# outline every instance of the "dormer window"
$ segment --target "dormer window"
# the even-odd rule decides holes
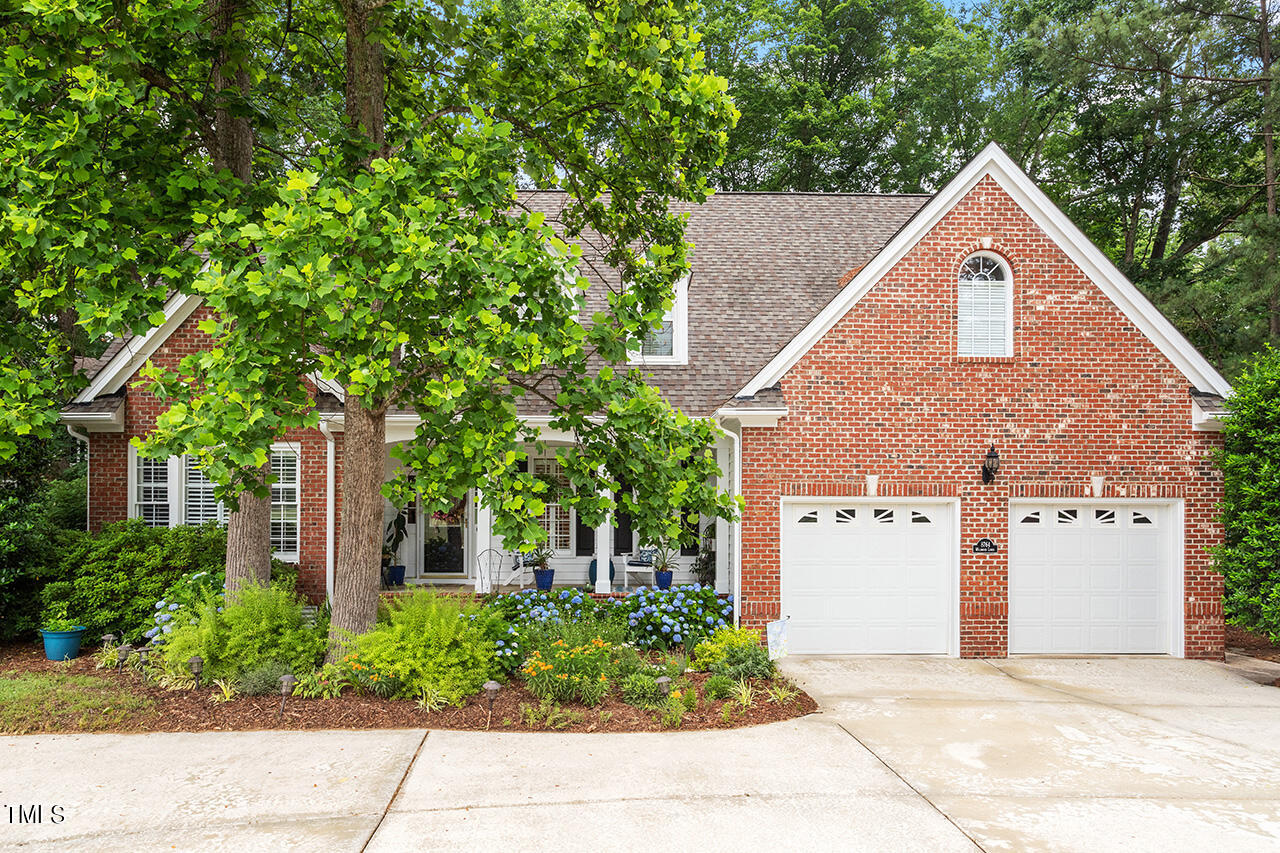
[[[639,365],[683,365],[688,363],[688,276],[677,282],[672,306],[664,315],[659,326],[647,334],[641,343],[639,351],[632,354],[631,363]]]
[[[962,357],[1012,357],[1012,282],[1006,264],[997,256],[987,253],[978,253],[964,260],[959,272],[958,295],[957,354]]]

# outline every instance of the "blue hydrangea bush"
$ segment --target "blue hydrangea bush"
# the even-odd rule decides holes
[[[694,583],[673,587],[667,590],[643,587],[637,588],[617,605],[625,613],[630,635],[637,646],[648,649],[667,649],[681,646],[690,650],[699,642],[732,622],[733,606],[732,596],[723,599],[718,596],[713,587]]]
[[[211,596],[224,597],[224,576],[220,573],[201,571],[184,574],[170,586],[163,597],[155,603],[152,619],[153,623],[142,635],[154,645],[160,645],[175,628],[181,625],[194,625],[198,620],[197,609]]]
[[[548,591],[527,589],[498,596],[491,606],[508,626],[495,641],[495,658],[505,671],[514,672],[523,664],[526,650],[524,636],[531,628],[580,621],[597,617],[602,608],[586,591],[578,589],[564,589]]]

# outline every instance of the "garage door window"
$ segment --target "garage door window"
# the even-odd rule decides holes
[[[1116,514],[1114,509],[1094,509],[1094,521],[1097,526],[1113,526],[1116,522]]]
[[[1132,514],[1132,525],[1139,525],[1154,526],[1154,521],[1152,517],[1144,512],[1135,510]]]
[[[877,508],[873,510],[874,520],[879,523],[889,524],[893,523],[895,513],[893,509],[887,508]]]
[[[1025,525],[1038,525],[1041,521],[1041,515],[1039,511],[1035,511],[1024,514],[1018,524]]]
[[[812,510],[802,514],[797,520],[797,523],[802,524],[814,524],[818,523],[818,510]]]
[[[851,524],[856,522],[856,509],[850,508],[837,508],[835,511],[835,520],[836,524]]]
[[[1057,512],[1057,523],[1060,525],[1072,526],[1078,523],[1079,519],[1079,509],[1059,509]]]

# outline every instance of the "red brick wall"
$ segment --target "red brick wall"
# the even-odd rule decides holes
[[[157,398],[135,386],[139,378],[136,373],[127,383],[124,433],[90,433],[90,528],[96,532],[106,524],[126,519],[128,513],[128,445],[131,438],[146,435],[154,426],[155,420],[165,407]],[[321,600],[325,594],[326,549],[325,532],[326,485],[326,440],[318,430],[293,430],[284,439],[300,445],[301,487],[299,589],[314,599]],[[168,369],[174,369],[183,357],[209,347],[209,337],[198,329],[196,324],[210,313],[202,306],[194,312],[152,356],[151,362]],[[341,433],[336,433],[335,478],[339,496],[341,480]],[[340,512],[340,497],[335,503],[335,519]]]
[[[878,474],[881,496],[943,496],[960,498],[961,552],[960,648],[962,656],[1004,656],[1007,649],[1007,583],[1008,505],[1011,498],[1090,497],[1091,475],[1106,476],[1105,498],[1170,498],[1184,501],[1186,656],[1221,659],[1224,645],[1220,576],[1213,571],[1207,549],[1222,536],[1215,509],[1222,492],[1220,475],[1210,461],[1217,436],[1192,431],[1188,381],[989,177],[984,179],[791,369],[781,383],[789,413],[776,427],[743,429],[743,619],[755,628],[779,615],[779,502],[786,495],[865,496],[865,474]],[[986,239],[1008,261],[1014,280],[1014,356],[1009,359],[963,359],[956,356],[956,275],[961,262]],[[996,482],[984,487],[977,467],[993,442],[1002,463]],[[971,545],[982,535],[997,540],[998,554],[974,555]]]

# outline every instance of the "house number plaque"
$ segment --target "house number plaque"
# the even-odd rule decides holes
[[[998,552],[998,546],[991,538],[981,538],[973,545],[973,552],[983,554],[992,554]]]

